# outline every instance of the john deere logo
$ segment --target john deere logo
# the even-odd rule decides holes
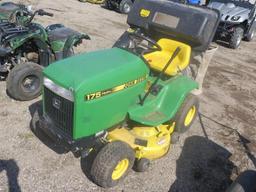
[[[55,98],[53,98],[52,103],[54,108],[59,109],[60,109],[61,105],[61,101],[59,99]]]
[[[142,17],[148,17],[150,14],[150,10],[142,9],[141,8],[140,15]]]

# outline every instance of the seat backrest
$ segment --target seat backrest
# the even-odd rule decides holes
[[[147,61],[152,69],[158,71],[162,71],[165,66],[172,56],[177,47],[180,47],[181,50],[177,56],[169,66],[165,72],[166,75],[173,76],[184,69],[189,65],[190,61],[191,51],[191,47],[188,45],[174,40],[163,38],[157,42],[158,44],[162,49],[161,51],[156,51],[146,54],[143,56]]]

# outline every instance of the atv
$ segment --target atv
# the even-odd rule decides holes
[[[254,3],[247,0],[211,0],[208,5],[209,8],[216,9],[221,12],[221,21],[216,34],[216,39],[224,39],[229,41],[229,47],[235,49],[239,47],[242,40],[244,39],[248,41],[252,41],[255,34],[256,28],[256,0]]]
[[[33,12],[26,6],[8,2],[0,4],[0,79],[6,79],[7,89],[7,93],[14,99],[23,101],[33,99],[40,95],[42,82],[42,69],[54,61],[62,59],[73,55],[74,53],[73,47],[79,45],[83,39],[89,39],[89,36],[65,27],[64,25],[58,24],[51,25],[45,28],[39,24],[32,22],[36,15],[43,16],[52,16],[54,15],[41,9]]]
[[[114,10],[118,10],[120,13],[127,14],[130,12],[133,6],[134,0],[105,0],[105,6],[107,9]]]
[[[135,1],[135,5],[128,16],[127,23],[131,26],[120,38],[113,48],[83,54],[60,61],[44,69],[43,98],[43,110],[34,113],[31,122],[31,127],[33,132],[41,131],[78,157],[94,159],[89,170],[91,177],[95,183],[103,187],[111,187],[117,185],[127,174],[132,167],[141,172],[147,170],[152,160],[157,159],[167,154],[171,144],[177,142],[180,134],[188,130],[196,118],[199,106],[199,99],[191,92],[198,88],[198,84],[187,76],[182,75],[182,71],[189,65],[192,50],[205,51],[214,37],[219,21],[219,15],[217,11],[202,7],[189,6],[169,1],[147,0]]]

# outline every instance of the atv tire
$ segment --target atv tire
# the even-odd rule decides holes
[[[133,166],[135,159],[135,155],[133,149],[127,144],[123,142],[119,141],[115,141],[105,145],[99,152],[96,156],[92,164],[91,171],[91,177],[94,182],[100,186],[105,188],[112,187],[118,184],[121,180],[125,178],[129,171]],[[122,162],[126,162],[124,169],[122,171],[118,172],[120,170],[117,168],[122,168],[122,166],[118,167]],[[115,173],[121,173],[118,175]]]
[[[35,63],[31,62],[27,62],[27,63],[20,64],[14,67],[10,72],[7,78],[6,85],[7,83],[7,93],[13,98],[17,100],[24,101],[32,100],[33,99],[37,97],[41,94],[41,86],[43,81],[42,72],[43,67]]]
[[[110,1],[111,0],[106,0],[104,4],[105,7],[110,10],[114,10],[114,7]]]
[[[254,27],[254,28],[250,30],[245,39],[245,40],[249,42],[252,41],[255,35],[256,31],[256,27]]]
[[[175,125],[175,132],[179,133],[183,133],[187,131],[190,128],[197,116],[199,107],[199,102],[198,98],[194,95],[193,94],[189,94],[184,101],[182,105],[176,115],[174,119]]]
[[[230,48],[235,49],[237,49],[239,47],[244,36],[244,29],[241,27],[237,27],[233,30],[235,31],[231,34],[231,36],[229,44]]]
[[[131,0],[122,0],[119,6],[119,11],[124,14],[128,14],[129,13],[131,9],[133,4]]]

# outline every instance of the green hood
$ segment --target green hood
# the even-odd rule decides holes
[[[71,88],[75,91],[82,91],[86,93],[108,89],[117,86],[135,79],[139,77],[145,76],[148,72],[148,68],[145,64],[141,58],[124,50],[117,48],[108,49],[94,52],[81,54],[64,60],[59,61],[47,67],[44,71],[44,75],[59,85],[68,89]]]

